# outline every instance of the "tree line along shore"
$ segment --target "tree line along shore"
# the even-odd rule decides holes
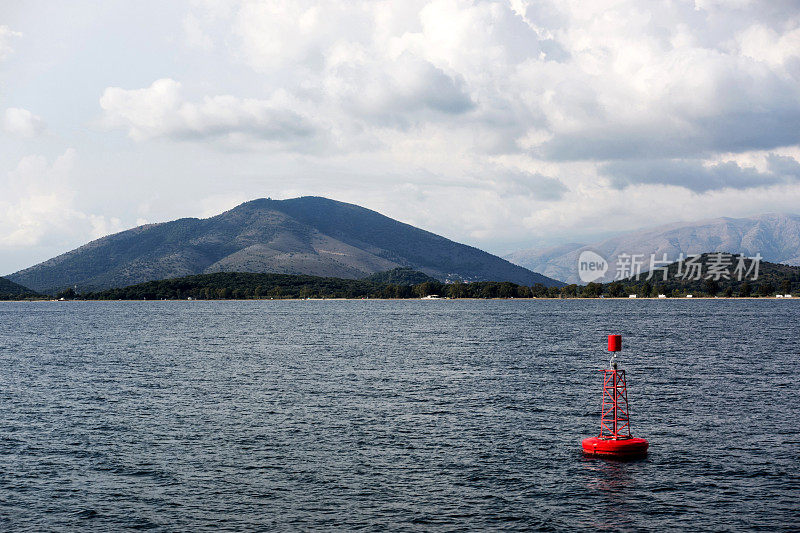
[[[570,284],[557,287],[547,287],[541,284],[527,286],[509,282],[483,281],[444,283],[420,272],[405,267],[378,273],[362,279],[349,279],[288,274],[224,272],[150,281],[124,287],[93,291],[83,291],[71,288],[44,295],[16,286],[16,293],[4,294],[0,290],[0,299],[12,300],[62,299],[69,300],[160,300],[283,299],[331,298],[344,299],[410,299],[434,296],[457,299],[466,298],[629,298],[634,295],[638,298],[726,297],[733,298],[800,296],[800,267],[762,262],[756,279],[738,279],[732,276],[718,279],[707,277],[687,279],[671,267],[663,279],[648,275],[607,283]]]
[[[632,295],[642,298],[665,296],[674,298],[687,297],[771,297],[788,294],[800,295],[800,280],[775,280],[732,282],[722,282],[703,280],[695,284],[678,284],[639,282],[590,283],[584,286],[573,284],[560,287],[546,287],[542,285],[525,286],[509,282],[492,282],[488,281],[445,283],[430,280],[415,284],[385,283],[373,281],[274,274],[218,273],[142,283],[132,286],[78,294],[72,289],[60,292],[56,298],[95,300],[161,300],[278,299],[336,298],[341,299],[412,299],[433,296],[456,299],[529,298],[628,298]]]

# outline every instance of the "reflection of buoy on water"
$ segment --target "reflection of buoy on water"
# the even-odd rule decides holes
[[[604,377],[600,436],[582,440],[582,446],[585,453],[593,455],[622,458],[634,458],[646,455],[649,444],[646,439],[632,437],[630,427],[625,370],[618,369],[615,352],[611,360],[611,369],[602,370]],[[608,351],[613,352],[621,351],[621,335],[608,335]]]

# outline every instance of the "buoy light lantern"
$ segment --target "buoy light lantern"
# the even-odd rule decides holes
[[[612,352],[616,352],[621,351],[622,344],[622,340],[621,335],[608,335],[608,351]]]
[[[645,456],[649,446],[648,440],[631,436],[625,370],[618,369],[616,361],[616,352],[621,351],[622,343],[621,335],[608,335],[608,350],[613,353],[610,364],[611,368],[602,370],[604,374],[600,433],[598,437],[587,438],[582,441],[582,446],[585,454],[621,458],[633,458]]]

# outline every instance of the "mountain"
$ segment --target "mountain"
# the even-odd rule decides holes
[[[36,293],[28,288],[8,280],[0,276],[0,299],[6,299],[29,295],[35,295]]]
[[[657,259],[662,259],[665,252],[669,261],[677,261],[679,254],[698,254],[717,251],[754,256],[759,252],[765,261],[800,266],[800,215],[767,214],[747,218],[721,218],[689,222],[683,222],[630,232],[590,245],[573,244],[539,250],[523,250],[504,256],[511,262],[568,283],[579,283],[577,261],[582,251],[590,250],[599,254],[609,262],[610,267],[605,276],[597,281],[602,282],[612,281],[616,273],[615,266],[619,254],[643,254],[648,269],[651,254],[655,254]]]
[[[560,283],[473,247],[460,244],[361,207],[320,197],[303,197],[287,200],[260,199],[247,202],[219,215],[207,219],[187,218],[164,223],[142,226],[93,241],[79,248],[8,276],[12,280],[48,294],[76,284],[81,291],[120,287],[152,280],[215,272],[242,272],[299,274],[356,279],[400,267],[411,267],[442,281],[509,281],[524,285],[543,284],[550,287]]]
[[[388,271],[376,273],[364,278],[364,281],[383,284],[406,285],[414,286],[421,283],[438,281],[424,273],[405,267],[399,267]]]

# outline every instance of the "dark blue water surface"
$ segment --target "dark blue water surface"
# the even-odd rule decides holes
[[[303,301],[0,303],[0,530],[117,530],[128,527],[173,530],[336,529],[446,530],[469,529],[787,530],[800,528],[800,302],[788,301]],[[623,334],[622,364],[627,371],[634,434],[651,440],[651,454],[641,461],[619,462],[582,457],[580,440],[598,434],[602,367],[606,367],[605,334]]]

